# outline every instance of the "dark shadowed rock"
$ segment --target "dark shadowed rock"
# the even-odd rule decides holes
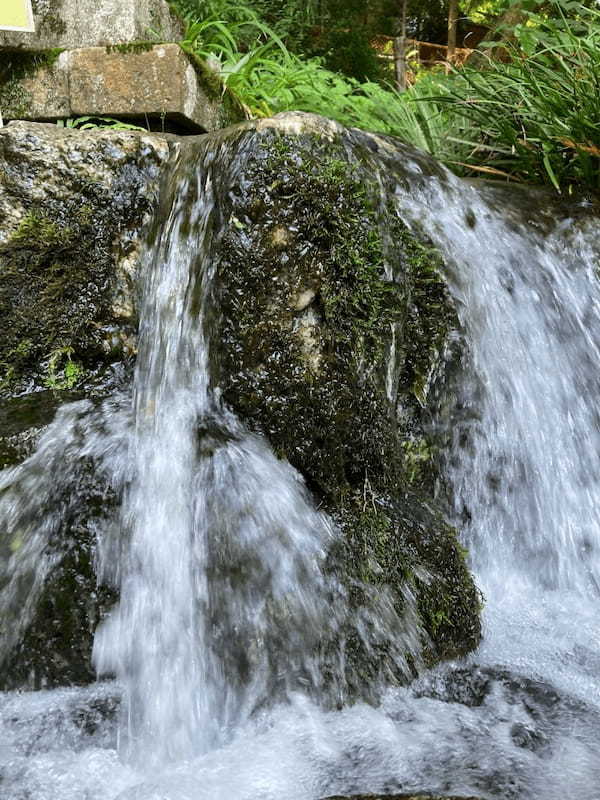
[[[455,657],[471,650],[479,640],[479,599],[453,530],[443,522],[433,499],[435,443],[425,430],[434,408],[430,390],[445,370],[458,322],[443,279],[440,255],[408,229],[395,202],[396,187],[418,189],[438,167],[397,142],[341,127],[311,115],[291,114],[238,128],[221,137],[231,170],[228,201],[221,209],[223,226],[217,247],[220,316],[214,338],[222,343],[217,380],[227,403],[254,429],[264,434],[281,457],[287,458],[303,475],[319,503],[333,516],[345,534],[338,552],[331,553],[331,569],[344,574],[359,604],[367,600],[359,585],[391,589],[400,608],[402,588],[415,594],[425,635],[425,662]]]
[[[316,503],[333,517],[342,534],[327,567],[340,576],[357,608],[388,601],[399,616],[407,614],[421,639],[422,656],[409,655],[409,669],[464,654],[478,645],[480,599],[453,529],[445,523],[434,500],[435,446],[428,422],[435,409],[433,387],[444,376],[456,330],[456,316],[445,285],[439,253],[407,227],[395,198],[397,189],[408,192],[445,175],[433,161],[392,140],[347,129],[311,115],[293,114],[243,125],[203,138],[200,145],[215,154],[211,168],[217,196],[210,243],[217,270],[211,325],[214,379],[225,401],[250,429],[266,436],[278,456],[287,460],[303,475]],[[118,132],[86,133],[18,123],[0,133],[0,266],[0,316],[7,335],[0,344],[9,464],[32,451],[30,445],[54,412],[53,404],[41,404],[31,425],[22,423],[28,412],[14,396],[42,388],[68,399],[100,396],[125,385],[134,355],[141,244],[148,221],[156,211],[160,178],[165,174],[169,150],[184,146],[157,136]],[[34,676],[36,685],[89,680],[89,653],[93,629],[111,595],[99,596],[92,569],[96,531],[108,524],[117,499],[94,457],[76,467],[49,495],[50,506],[67,510],[46,554],[54,566],[41,590],[38,611],[21,638],[32,655],[26,669],[11,668],[13,685]],[[380,678],[402,680],[385,647],[366,654],[357,640],[351,658],[362,689]],[[5,555],[22,546],[6,541]],[[345,632],[352,651],[353,633]]]

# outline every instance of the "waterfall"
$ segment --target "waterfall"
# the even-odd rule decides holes
[[[597,608],[600,597],[600,376],[600,287],[597,268],[600,230],[596,221],[585,217],[585,201],[562,221],[549,220],[542,207],[522,209],[518,222],[508,213],[497,213],[498,206],[510,201],[511,193],[501,189],[479,189],[451,177],[449,190],[432,184],[426,193],[398,204],[423,226],[443,252],[450,267],[449,278],[463,328],[465,353],[446,456],[446,478],[452,495],[455,520],[461,531],[487,602],[485,638],[478,658],[524,668],[587,701],[600,701],[597,667],[600,636]]]
[[[333,702],[343,702],[348,665],[344,650],[344,626],[353,612],[352,626],[370,647],[381,641],[389,643],[400,670],[410,676],[406,652],[419,662],[420,634],[413,597],[406,591],[406,617],[402,620],[382,598],[371,611],[350,611],[345,591],[334,576],[326,573],[326,558],[337,532],[331,520],[314,508],[300,475],[273,454],[265,440],[249,433],[220,400],[218,390],[211,385],[211,316],[214,306],[215,261],[212,240],[218,230],[219,201],[223,190],[215,184],[210,155],[202,148],[177,162],[170,180],[171,209],[153,239],[142,271],[146,276],[134,387],[134,431],[129,440],[129,471],[121,514],[120,603],[97,632],[93,657],[100,675],[116,674],[125,688],[121,749],[126,758],[155,765],[191,758],[219,746],[257,709],[299,690],[320,701],[328,689]],[[335,676],[325,688],[324,672]]]
[[[215,153],[203,145],[180,149],[165,185],[161,223],[149,236],[142,267],[144,285],[133,395],[122,387],[109,399],[70,403],[61,408],[28,460],[0,474],[0,518],[14,544],[0,576],[0,611],[20,623],[0,637],[0,658],[17,642],[47,575],[61,558],[51,545],[90,489],[83,477],[93,464],[99,510],[88,532],[98,540],[98,577],[107,586],[120,586],[120,598],[95,633],[94,662],[102,681],[88,688],[0,694],[0,791],[9,800],[221,800],[316,800],[333,795],[427,791],[514,800],[598,799],[600,783],[600,537],[599,533],[600,287],[597,274],[600,226],[584,214],[554,221],[539,208],[511,213],[508,189],[480,187],[439,171],[423,180],[418,158],[404,167],[416,177],[413,185],[399,179],[393,191],[398,217],[425,234],[443,254],[460,321],[462,363],[438,390],[444,402],[432,428],[447,444],[440,493],[462,535],[485,598],[485,638],[477,652],[458,664],[439,665],[408,686],[379,687],[378,703],[350,702],[354,677],[345,640],[350,627],[370,653],[385,644],[399,674],[410,677],[421,656],[422,633],[410,587],[398,587],[406,610],[400,619],[383,590],[369,608],[351,609],[347,590],[327,568],[327,556],[341,532],[314,502],[301,475],[227,409],[214,378],[219,352],[214,323],[219,289],[214,244],[224,224],[222,204],[235,163],[217,169]],[[395,331],[385,387],[391,399],[402,344]],[[394,180],[381,169],[381,188]]]

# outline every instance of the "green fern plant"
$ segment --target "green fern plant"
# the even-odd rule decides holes
[[[131,130],[147,132],[147,129],[140,126],[110,117],[89,115],[79,117],[66,119],[57,121],[57,126],[62,127],[84,130],[103,128],[109,128],[115,130]]]
[[[47,374],[44,380],[44,385],[48,388],[54,391],[68,390],[74,388],[76,384],[80,381],[84,373],[83,367],[71,358],[74,352],[71,346],[66,346],[55,349],[49,356],[47,370]]]

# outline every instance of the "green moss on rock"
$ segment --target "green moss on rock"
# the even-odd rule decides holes
[[[224,127],[233,123],[248,118],[243,104],[235,92],[225,86],[219,75],[188,45],[184,42],[179,42],[180,46],[193,67],[200,81],[201,86],[209,99],[220,103],[220,127]]]
[[[8,228],[0,229],[0,317],[4,334],[0,342],[0,398],[28,390],[47,387],[59,392],[80,387],[119,355],[112,344],[116,332],[124,332],[123,342],[128,340],[136,320],[115,316],[115,298],[120,288],[117,264],[134,242],[134,231],[142,225],[155,197],[148,188],[155,177],[152,152],[149,147],[144,154],[128,140],[125,150],[106,138],[93,138],[93,154],[84,150],[92,145],[92,134],[81,140],[80,153],[73,161],[62,141],[85,134],[50,129],[43,148],[33,149],[32,164],[18,150],[36,128],[33,124],[22,140],[11,125],[0,140],[0,201],[14,212]],[[51,159],[54,152],[56,177],[50,173],[40,180],[36,158]],[[114,171],[108,176],[105,166],[114,162]],[[120,134],[123,141],[133,134]]]
[[[364,185],[338,145],[327,143],[292,144],[272,135],[250,162],[239,184],[249,188],[231,210],[230,223],[221,245],[221,260],[224,349],[225,397],[247,421],[261,430],[307,476],[313,488],[324,496],[338,497],[362,483],[365,474],[383,484],[393,475],[400,456],[393,433],[394,423],[385,392],[384,355],[391,325],[401,320],[406,312],[402,287],[385,279],[385,258],[372,188]],[[349,440],[348,431],[353,429],[358,439]],[[253,303],[240,301],[245,294]]]
[[[478,645],[480,600],[454,531],[435,509],[436,443],[429,431],[432,386],[443,363],[449,337],[458,322],[440,272],[441,258],[426,240],[416,237],[401,220],[377,169],[371,169],[369,146],[339,138],[268,130],[248,135],[237,145],[246,156],[236,170],[218,253],[218,275],[222,317],[217,339],[222,341],[220,383],[225,401],[254,429],[266,435],[278,454],[286,458],[301,472],[323,508],[334,517],[344,536],[331,557],[331,568],[344,579],[356,606],[368,605],[373,586],[391,592],[398,609],[402,608],[407,588],[416,594],[427,663],[463,655]],[[365,679],[389,671],[384,652],[370,662],[357,643],[354,667]]]
[[[151,51],[158,43],[156,40],[154,41],[142,41],[128,42],[120,44],[112,44],[106,46],[106,52],[109,53],[132,54],[138,54]]]
[[[0,69],[0,108],[5,112],[9,111],[12,117],[20,117],[25,115],[31,102],[31,96],[22,83],[23,79],[32,78],[39,70],[51,68],[63,51],[62,47],[47,50],[34,52],[24,52],[16,51],[3,54],[3,60]]]
[[[23,218],[17,229],[0,248],[1,279],[0,284],[0,317],[10,321],[6,335],[0,344],[1,386],[5,393],[17,387],[31,369],[37,372],[42,383],[58,386],[58,374],[62,354],[67,354],[70,364],[85,360],[89,365],[102,355],[101,342],[92,323],[104,314],[108,315],[107,298],[94,297],[100,286],[105,286],[108,280],[106,259],[93,260],[97,231],[91,207],[72,204],[67,197],[57,214],[48,209],[33,207]],[[71,370],[70,389],[77,378]]]

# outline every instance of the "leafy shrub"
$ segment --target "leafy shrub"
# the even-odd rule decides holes
[[[254,0],[253,8],[224,0],[180,0],[187,11],[188,29],[185,46],[207,60],[256,117],[288,110],[313,111],[353,127],[394,135],[430,153],[459,173],[483,173],[526,181],[551,183],[558,191],[578,185],[600,189],[600,10],[573,0],[549,0],[528,13],[528,21],[514,29],[514,39],[503,45],[503,61],[487,56],[474,67],[467,66],[448,75],[426,74],[404,94],[371,79],[363,82],[326,67],[323,59],[302,57],[289,51],[282,37],[290,20],[276,30],[265,23],[254,9],[270,5],[268,0]],[[371,75],[368,63],[356,65],[355,76]],[[348,71],[348,66],[331,60],[329,64]],[[340,48],[340,60],[351,53]]]
[[[338,72],[360,81],[378,81],[382,75],[381,63],[370,43],[369,36],[360,30],[335,30],[330,33],[327,43],[329,51],[325,59],[325,64],[330,70]]]

